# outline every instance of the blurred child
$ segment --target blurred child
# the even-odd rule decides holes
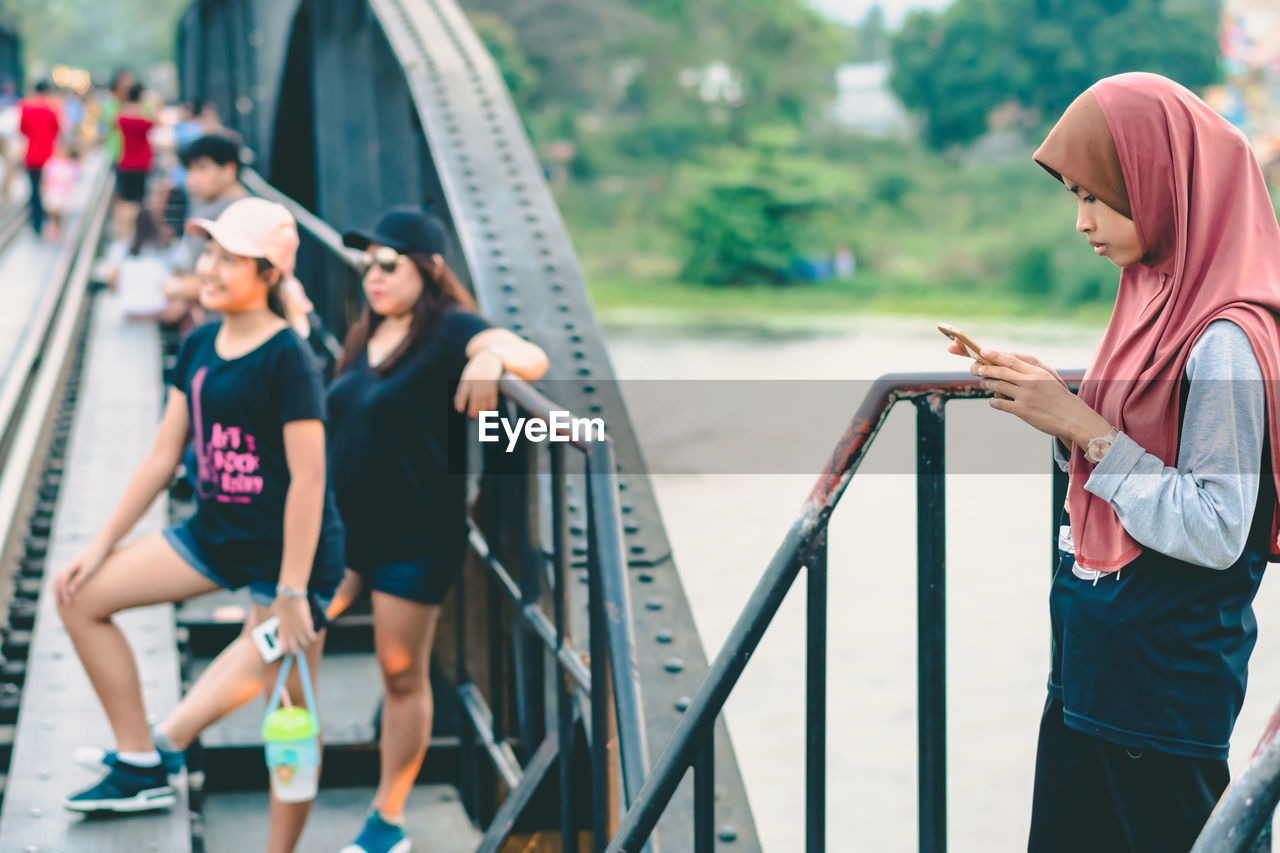
[[[54,154],[44,167],[43,180],[44,202],[48,227],[48,238],[55,241],[61,239],[65,225],[67,209],[81,172],[81,167],[77,154],[68,144],[65,138],[60,138],[56,145]]]
[[[164,283],[169,274],[167,250],[162,233],[151,213],[143,208],[139,213],[133,241],[117,241],[108,252],[109,263],[113,270],[106,275],[107,283],[118,291],[120,308],[126,317],[137,319],[155,319],[165,307]]]

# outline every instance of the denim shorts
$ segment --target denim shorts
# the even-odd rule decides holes
[[[163,529],[162,534],[168,543],[185,562],[202,575],[225,589],[236,590],[247,586],[252,603],[269,608],[273,605],[276,597],[277,582],[254,576],[228,565],[215,569],[207,553],[184,524]],[[312,612],[313,623],[317,631],[327,626],[326,611],[336,592],[336,584],[332,589],[320,590],[310,589],[308,597]]]
[[[366,587],[391,596],[426,605],[440,605],[460,571],[464,555],[449,554],[425,556],[412,559],[381,562],[352,561],[351,569],[360,575]]]

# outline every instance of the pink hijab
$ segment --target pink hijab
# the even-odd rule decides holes
[[[1063,172],[1083,182],[1088,174],[1106,176],[1110,171],[1088,122],[1072,117],[1091,112],[1076,106],[1087,98],[1097,102],[1109,131],[1123,176],[1125,198],[1146,257],[1123,270],[1113,315],[1080,391],[1081,398],[1150,453],[1173,467],[1177,458],[1182,380],[1191,347],[1212,320],[1229,319],[1246,331],[1266,383],[1271,472],[1280,489],[1280,419],[1273,385],[1280,377],[1280,229],[1258,165],[1245,137],[1190,91],[1167,78],[1147,73],[1126,73],[1098,81],[1069,108],[1036,154],[1036,161],[1056,175]],[[1083,490],[1092,467],[1078,447],[1072,450],[1068,499],[1077,565],[1105,572],[1115,572],[1140,555],[1142,547],[1127,534],[1109,503]],[[1271,558],[1280,559],[1280,512],[1272,508]]]

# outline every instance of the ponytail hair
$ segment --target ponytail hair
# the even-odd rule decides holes
[[[284,278],[282,274],[277,274],[272,281],[270,275],[273,271],[278,273],[277,269],[271,262],[264,258],[255,258],[257,275],[268,283],[267,306],[271,311],[282,319],[288,321],[283,299],[279,289]]]

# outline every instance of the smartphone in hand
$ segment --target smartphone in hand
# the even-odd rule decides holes
[[[279,641],[278,634],[279,620],[277,616],[272,616],[252,630],[251,637],[265,663],[271,663],[280,658],[283,651]]]
[[[945,336],[954,342],[959,343],[974,360],[982,364],[989,363],[979,355],[981,347],[967,335],[954,326],[946,323],[938,323],[937,329]]]

